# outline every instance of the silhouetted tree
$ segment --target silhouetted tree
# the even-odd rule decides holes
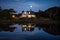
[[[49,8],[45,11],[48,15],[49,13],[49,16],[51,19],[58,20],[60,19],[59,16],[60,18],[60,7],[51,7],[53,8]]]
[[[12,13],[16,13],[16,11],[15,10],[11,8],[10,10],[9,8],[9,12]]]
[[[60,35],[60,24],[58,23],[59,24],[54,24],[44,25],[43,30],[48,33],[51,34],[56,35]]]
[[[0,6],[0,11],[1,13],[2,9]]]
[[[0,6],[0,19],[2,19],[2,8]]]
[[[0,26],[0,31],[8,31],[13,32],[16,27],[8,27],[11,25],[8,23],[5,24],[1,23]]]
[[[46,13],[43,11],[39,10],[38,12],[35,12],[35,14],[37,17],[38,18],[42,17],[47,18],[48,17]]]
[[[3,19],[9,19],[10,15],[9,10],[8,9],[4,9],[2,12],[2,15]]]
[[[17,12],[13,9],[6,9],[2,10],[0,7],[0,19],[10,19],[10,14]]]

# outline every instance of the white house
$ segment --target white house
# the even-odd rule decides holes
[[[36,18],[35,14],[33,13],[35,12],[29,11],[24,11],[21,16],[20,18]]]

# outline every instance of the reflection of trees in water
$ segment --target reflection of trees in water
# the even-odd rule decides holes
[[[60,35],[60,25],[58,24],[50,24],[48,25],[44,25],[43,30],[48,33],[51,34],[56,35]]]
[[[29,31],[34,31],[34,28],[36,27],[40,30],[42,27],[44,31],[50,34],[56,35],[60,35],[60,27],[59,23],[54,23],[56,24],[33,24],[36,25],[32,28],[30,30],[26,29],[25,28],[25,32],[26,30]],[[28,27],[29,24],[24,24],[26,27],[22,27],[23,32],[24,30],[23,31],[24,28]],[[30,24],[32,25],[32,23]],[[33,26],[31,26],[31,27],[32,27]]]
[[[8,31],[13,32],[15,28],[16,27],[10,27],[9,28],[10,24],[5,23],[7,24],[0,24],[0,31]]]
[[[22,31],[30,31],[31,32],[35,30],[35,28],[38,28],[39,31],[42,27],[44,31],[50,34],[59,35],[60,35],[60,31],[58,30],[60,30],[60,26],[59,23],[53,24],[41,24],[29,23],[19,23],[17,24],[21,25],[22,29]],[[16,23],[7,23],[3,24],[5,23],[0,23],[0,31],[8,31],[13,32],[15,28],[16,27],[10,27],[8,26],[12,25]]]
[[[36,24],[36,26],[38,29],[39,31],[42,27],[43,29],[43,24]]]

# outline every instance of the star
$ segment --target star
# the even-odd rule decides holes
[[[30,7],[32,8],[32,4]]]

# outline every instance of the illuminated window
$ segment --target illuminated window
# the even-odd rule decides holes
[[[22,17],[26,17],[26,15],[22,15]]]
[[[27,30],[27,28],[24,28],[24,30]]]
[[[15,15],[12,15],[13,18],[15,18]]]
[[[31,26],[31,28],[34,28],[34,26]]]
[[[31,30],[31,28],[28,29]]]
[[[31,27],[31,23],[30,25],[27,26],[30,27]]]
[[[30,12],[29,13],[30,15]]]
[[[24,12],[24,14],[27,14],[27,12]]]
[[[31,15],[33,17],[37,17],[35,15]]]
[[[23,25],[23,27],[27,27],[27,25]]]
[[[31,18],[31,15],[28,15],[28,18]]]

